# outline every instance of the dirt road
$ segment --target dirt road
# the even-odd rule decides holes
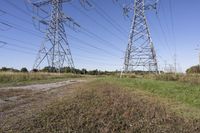
[[[88,80],[72,79],[74,80],[69,80],[55,83],[43,84],[39,84],[23,86],[15,87],[8,87],[0,88],[0,125],[1,129],[4,129],[4,131],[9,130],[10,127],[14,127],[16,123],[20,121],[18,120],[29,119],[26,117],[28,117],[32,116],[35,111],[37,112],[47,105],[53,101],[61,99],[64,96],[69,95],[71,94],[73,90],[73,86],[87,81]]]
[[[70,80],[59,82],[53,83],[41,84],[37,84],[24,86],[12,87],[6,87],[0,88],[0,90],[6,90],[11,89],[9,90],[17,89],[32,90],[40,90],[44,91],[54,88],[63,87],[61,86],[69,85],[75,83],[83,82],[86,80],[72,79],[74,80]]]

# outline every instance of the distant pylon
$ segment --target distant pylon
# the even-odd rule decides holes
[[[140,71],[146,71],[151,72],[158,73],[158,66],[156,57],[156,53],[153,44],[150,34],[149,29],[147,24],[147,20],[145,14],[145,10],[150,9],[155,9],[157,3],[146,5],[145,4],[145,0],[134,0],[134,8],[133,6],[129,7],[130,5],[125,7],[124,10],[126,14],[129,10],[134,10],[134,14],[132,22],[131,29],[129,37],[128,44],[125,54],[124,65],[124,70],[125,72]]]

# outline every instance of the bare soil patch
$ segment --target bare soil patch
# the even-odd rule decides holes
[[[84,82],[87,80],[71,80],[69,81],[38,85],[33,85],[17,87],[11,87],[1,88],[0,91],[0,132],[15,132],[11,130],[16,127],[16,123],[20,123],[25,120],[28,119],[33,116],[33,114],[40,112],[42,108],[44,108],[49,104],[50,104],[54,101],[58,100],[64,96],[70,95],[74,88],[75,84],[81,84],[79,83]]]
[[[38,84],[28,85],[24,86],[12,87],[6,87],[0,88],[0,92],[2,90],[6,90],[10,89],[15,90],[20,90],[18,89],[23,90],[21,89],[26,90],[41,90],[46,91],[53,88],[56,88],[71,84],[78,82],[82,82],[86,80],[80,80],[76,79],[74,80],[68,80],[54,83]],[[14,94],[16,94],[15,91]]]

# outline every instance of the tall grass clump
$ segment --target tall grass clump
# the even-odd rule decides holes
[[[176,81],[186,83],[193,84],[197,85],[195,84],[200,84],[200,74],[190,74],[176,73],[178,74],[170,73],[154,74],[145,74],[141,75],[132,73],[127,73],[129,74],[124,74],[123,77],[126,78],[140,78],[156,80],[165,81]]]
[[[200,74],[186,74],[188,75],[184,75],[179,78],[179,81],[183,82],[187,82],[193,84],[200,84]]]
[[[158,75],[154,75],[153,78],[153,79],[165,81],[177,81],[186,83],[195,84],[200,84],[200,74],[162,74]]]
[[[170,81],[178,81],[182,75],[180,74],[157,74],[159,75],[155,75],[155,79],[157,80]]]
[[[11,72],[0,72],[0,83],[9,83],[16,82],[33,81],[43,80],[56,79],[73,78],[80,77],[80,75],[69,74],[65,74],[49,73],[27,73]]]

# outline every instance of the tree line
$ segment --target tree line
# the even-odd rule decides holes
[[[80,74],[95,75],[110,75],[115,74],[121,72],[117,70],[115,71],[102,71],[97,69],[93,70],[88,70],[84,68],[82,69],[73,68],[67,67],[63,67],[59,69],[58,68],[50,67],[46,66],[48,67],[45,67],[41,69],[32,69],[31,71],[27,71],[29,70],[25,67],[21,68],[20,70],[18,69],[12,68],[2,67],[0,70],[2,72],[26,72],[24,73],[32,72],[36,73],[38,72],[42,72],[57,73],[71,73]]]

